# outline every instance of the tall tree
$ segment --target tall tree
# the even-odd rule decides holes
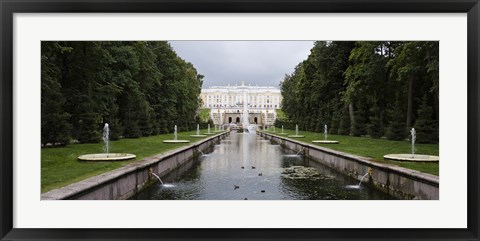
[[[61,43],[46,41],[42,41],[41,68],[41,122],[41,142],[45,145],[48,143],[54,145],[58,143],[63,145],[68,143],[69,141],[71,126],[69,122],[70,114],[66,112],[64,106],[66,101],[61,92],[62,87],[60,82],[61,74],[61,61],[60,57],[63,53],[71,50],[70,48],[62,46]]]
[[[385,66],[389,55],[386,53],[387,45],[383,42],[367,42],[363,41],[356,43],[356,47],[351,51],[350,58],[350,64],[345,72],[345,77],[346,89],[343,93],[343,100],[349,107],[349,111],[351,124],[352,134],[357,135],[365,134],[365,128],[367,119],[366,115],[370,110],[369,106],[373,106],[377,101],[381,102],[385,100],[384,92],[386,85],[386,78],[387,76]]]
[[[404,112],[401,107],[399,99],[397,94],[397,96],[396,101],[393,109],[391,109],[389,114],[392,118],[388,124],[388,126],[386,134],[387,138],[393,140],[403,140],[406,136],[407,133],[405,127],[405,123],[403,120],[403,114]]]
[[[107,64],[108,52],[104,47],[102,42],[68,42],[69,47],[73,50],[63,55],[62,78],[62,90],[63,94],[66,99],[66,108],[71,114],[71,123],[73,127],[72,137],[83,142],[98,142],[101,138],[101,125],[103,112],[105,107],[102,92],[106,80]]]
[[[427,95],[425,94],[422,99],[422,103],[418,110],[418,118],[417,118],[414,126],[416,130],[417,140],[420,143],[436,143],[438,140],[438,124],[435,120],[433,114],[433,110],[432,106],[428,104]]]
[[[137,137],[173,131],[173,125],[178,124],[180,130],[188,130],[196,127],[195,122],[198,111],[203,76],[198,73],[192,64],[181,59],[166,41],[126,41],[122,42],[98,41],[77,41],[73,42],[45,42],[42,47],[42,142],[65,142],[70,138],[83,142],[98,142],[101,138],[101,131],[104,124],[109,123],[111,140],[122,137]]]
[[[286,76],[281,84],[281,88],[283,99],[282,107],[287,119],[280,123],[298,123],[311,130],[321,131],[324,124],[329,124],[331,133],[362,135],[368,134],[375,139],[385,135],[391,139],[403,139],[407,129],[420,117],[416,116],[420,107],[423,93],[427,93],[427,105],[432,107],[434,113],[432,119],[438,123],[438,42],[393,42],[389,41],[377,42],[368,41],[358,42],[320,41],[315,43],[308,58],[297,65],[294,72]]]

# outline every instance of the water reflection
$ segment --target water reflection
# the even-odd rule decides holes
[[[331,199],[338,200],[349,199],[353,200],[364,199],[395,199],[375,189],[363,185],[360,189],[347,189],[345,186],[359,183],[358,181],[335,171],[317,162],[302,157],[293,152],[271,143],[254,134],[244,133],[231,133],[231,135],[209,150],[204,151],[206,155],[188,162],[162,178],[167,183],[175,183],[170,187],[164,187],[160,185],[152,185],[131,199],[195,200],[281,200],[304,199],[320,200]]]

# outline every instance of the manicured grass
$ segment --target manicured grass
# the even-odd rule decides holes
[[[65,147],[47,148],[42,148],[41,153],[41,185],[42,193],[100,174],[113,170],[132,162],[186,145],[190,145],[190,143],[178,144],[162,143],[163,140],[173,139],[173,133],[133,139],[123,139],[116,141],[111,141],[109,147],[111,153],[131,153],[137,156],[135,160],[111,162],[84,162],[78,161],[77,157],[84,154],[103,153],[103,143],[91,144],[70,144]],[[190,132],[178,132],[178,140],[190,140],[191,143],[198,141],[205,138],[194,138],[189,135],[196,134],[195,130]],[[208,132],[205,130],[201,130],[200,133]]]
[[[432,174],[437,175],[439,174],[439,163],[408,162],[401,162],[384,160],[383,156],[387,154],[411,153],[411,142],[407,141],[397,141],[382,139],[378,139],[363,137],[358,137],[338,135],[328,135],[328,140],[336,140],[340,142],[339,144],[314,144],[324,147],[365,157],[371,158],[377,162],[391,164]],[[439,148],[438,144],[419,144],[415,143],[415,154],[439,155]],[[299,135],[305,135],[305,138],[290,138],[300,141],[312,144],[312,140],[324,140],[324,134],[322,133],[299,131]],[[291,134],[289,135],[295,134],[295,130],[289,130],[285,129],[285,132]],[[274,134],[271,130],[266,132]],[[287,137],[287,134],[282,136]]]

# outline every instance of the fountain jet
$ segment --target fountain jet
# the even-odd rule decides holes
[[[327,139],[328,130],[327,132],[327,126],[325,123],[324,128],[324,136],[325,142]]]
[[[207,133],[203,133],[209,135],[213,135],[216,133],[212,133],[210,128],[210,124],[208,124],[208,130],[207,128],[208,132]]]
[[[416,139],[416,132],[414,128],[412,128],[410,132],[411,134],[412,151],[412,158],[414,158],[415,153],[415,149],[414,147]]]
[[[204,135],[200,134],[200,131],[199,124],[197,124],[197,128],[196,133],[195,135],[191,135],[189,136],[199,138],[203,137],[206,137],[206,135]]]
[[[283,125],[281,126],[282,132],[278,134],[283,135],[288,134],[284,132],[284,126]]]
[[[339,141],[331,140],[327,140],[328,136],[328,128],[326,124],[324,126],[324,140],[316,140],[312,141],[313,143],[328,144],[339,144]]]
[[[164,140],[163,143],[188,143],[191,141],[187,140],[178,140],[177,137],[177,125],[175,125],[174,128],[174,139],[172,140]]]
[[[103,153],[91,154],[82,155],[77,158],[81,161],[119,161],[132,159],[136,158],[136,155],[131,154],[127,153],[110,153],[109,150],[109,124],[107,123],[106,122],[103,128],[102,138],[104,142]]]
[[[411,136],[411,154],[390,154],[384,155],[384,159],[398,161],[402,161],[421,162],[439,162],[439,157],[437,156],[431,155],[415,154],[415,149],[416,133],[415,128],[411,128],[410,132]]]
[[[298,124],[296,124],[296,129],[295,127],[296,131],[295,129],[295,135],[289,135],[288,137],[298,138],[302,138],[306,136],[302,135],[299,135],[298,132]]]
[[[351,189],[360,189],[362,183],[366,176],[370,174],[368,171],[365,175],[363,175],[358,185],[347,185],[346,188]]]
[[[103,130],[103,135],[104,147],[104,151],[107,155],[108,158],[109,150],[109,127],[108,123],[105,123]]]

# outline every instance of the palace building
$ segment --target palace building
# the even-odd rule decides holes
[[[282,97],[281,94],[280,89],[268,86],[254,86],[250,85],[246,86],[243,81],[241,85],[229,86],[213,86],[202,90],[200,96],[202,100],[202,108],[206,108],[211,109],[210,116],[216,125],[226,124],[230,123],[239,124],[244,121],[242,116],[245,110],[248,112],[248,120],[249,124],[255,124],[265,126],[269,126],[273,125],[277,115],[275,110],[281,108]]]

